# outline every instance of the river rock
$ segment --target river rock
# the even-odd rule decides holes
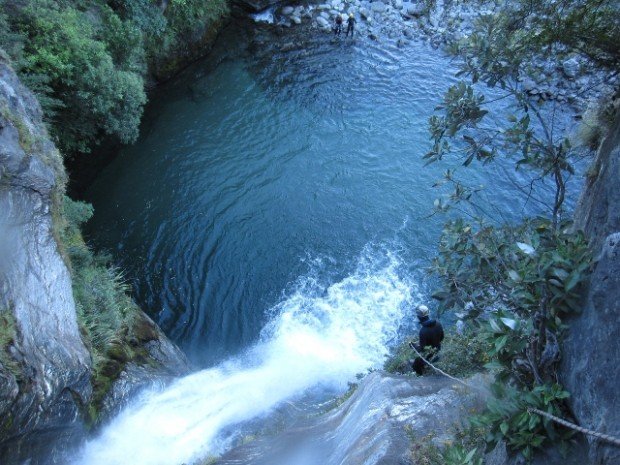
[[[287,16],[292,14],[294,11],[294,7],[290,6],[284,6],[286,7],[282,8],[282,14]]]
[[[400,10],[404,9],[403,8],[403,1],[401,0],[392,0],[392,5],[395,9]]]
[[[298,25],[302,23],[302,21],[300,17],[298,16],[291,16],[291,18],[290,18],[293,23]]]
[[[380,13],[384,13],[387,9],[387,7],[385,3],[377,1],[378,2],[373,2],[371,5],[371,10],[374,12]]]
[[[562,64],[562,70],[565,76],[571,79],[573,79],[577,77],[580,71],[580,63],[575,57],[565,60]]]
[[[318,25],[323,29],[327,30],[331,29],[329,21],[322,15],[320,16],[318,16],[316,20]]]
[[[409,16],[413,18],[417,18],[423,16],[424,12],[424,5],[420,3],[416,3],[408,2],[407,3],[403,3],[403,11]]]

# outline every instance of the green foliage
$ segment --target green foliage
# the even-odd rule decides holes
[[[532,73],[537,62],[577,54],[586,56],[605,73],[614,74],[620,67],[620,53],[617,44],[620,40],[620,8],[615,0],[568,0],[557,2],[519,0],[514,2],[505,2],[496,14],[483,15],[475,22],[472,34],[450,45],[450,52],[462,59],[462,67],[458,75],[468,77],[470,82],[463,81],[447,90],[443,104],[437,108],[441,113],[430,118],[430,130],[434,146],[425,156],[429,163],[440,160],[448,154],[458,157],[466,167],[475,160],[486,163],[501,155],[515,160],[517,169],[529,167],[534,173],[533,185],[543,183],[547,177],[555,183],[555,196],[551,208],[554,227],[560,222],[566,191],[566,178],[574,173],[573,163],[579,153],[557,126],[554,118],[546,116],[540,97],[528,94],[520,79]],[[438,199],[436,206],[439,211],[446,211],[451,205],[464,201],[471,203],[472,189],[459,182],[452,171],[441,184],[449,183],[456,187],[447,202]],[[494,88],[501,94],[489,102],[471,86],[479,82]],[[513,114],[501,115],[489,113],[490,103],[504,99]]]
[[[16,321],[12,312],[9,308],[0,309],[0,369],[6,370],[14,376],[19,382],[22,378],[22,369],[19,363],[13,357],[9,351],[11,346],[14,344],[17,337]]]
[[[163,33],[149,43],[148,54],[155,60],[162,56],[171,56],[177,54],[184,54],[188,43],[192,42],[192,38],[197,32],[230,13],[227,0],[170,0],[166,13],[167,27]]]
[[[28,2],[0,2],[0,47],[6,50],[21,78],[38,96],[43,107],[53,135],[62,151],[67,154],[85,153],[105,138],[112,137],[123,143],[131,143],[137,138],[140,120],[146,100],[145,79],[149,62],[175,53],[183,44],[195,41],[196,31],[203,29],[228,12],[226,0],[194,0],[172,1],[164,14],[158,3],[148,0],[36,0]]]
[[[548,219],[526,219],[521,225],[495,227],[482,223],[470,224],[459,218],[446,225],[440,244],[439,256],[435,259],[433,268],[442,279],[443,286],[433,295],[439,302],[441,312],[454,312],[474,327],[478,337],[488,349],[484,352],[490,361],[485,365],[496,373],[495,393],[497,397],[489,402],[487,413],[479,421],[491,427],[488,439],[493,442],[503,438],[512,449],[520,450],[527,459],[531,458],[534,449],[545,446],[547,440],[560,441],[568,438],[567,434],[528,412],[527,407],[535,407],[562,417],[564,399],[569,395],[557,385],[556,369],[559,358],[559,340],[564,332],[566,316],[578,312],[581,293],[587,281],[592,261],[587,242],[582,233],[572,231],[568,224],[562,224],[556,230]],[[456,368],[448,366],[444,369],[451,374]]]
[[[80,202],[76,202],[65,196],[63,207],[65,223],[60,236],[60,240],[70,260],[74,294],[78,316],[78,320],[91,348],[97,356],[104,357],[109,347],[131,314],[132,304],[127,294],[128,288],[123,282],[119,272],[108,266],[106,258],[94,256],[82,239],[80,225],[91,217],[94,212],[91,205]]]
[[[554,2],[543,0],[517,0],[504,3],[496,14],[481,15],[470,38],[452,45],[460,55],[466,57],[474,82],[478,79],[492,86],[505,84],[508,77],[515,77],[518,72],[539,58],[546,58],[559,53],[567,54],[577,53],[586,57],[602,69],[614,72],[620,67],[620,52],[617,45],[620,41],[620,12],[617,0],[565,0]]]
[[[468,313],[459,315],[477,326],[479,334],[493,348],[489,351],[500,378],[517,377],[522,384],[531,387],[534,383],[553,379],[558,355],[557,338],[564,328],[563,319],[568,315],[579,311],[579,299],[591,267],[591,257],[586,240],[582,233],[572,233],[566,223],[556,232],[548,220],[540,219],[526,220],[522,225],[499,228],[481,224],[476,227],[459,219],[447,224],[441,240],[439,256],[434,260],[433,268],[442,279],[443,286],[432,296],[439,301],[441,311],[459,311],[469,307]]]
[[[446,335],[439,357],[435,365],[440,369],[447,373],[460,378],[465,378],[477,373],[482,372],[490,361],[489,354],[490,348],[489,341],[476,332],[469,329],[464,334],[460,334],[452,332]]]
[[[467,377],[484,370],[486,364],[490,361],[487,354],[490,348],[487,341],[471,330],[461,334],[449,332],[444,339],[438,359],[434,365],[452,375],[459,377]],[[391,373],[407,373],[412,371],[410,360],[416,359],[417,355],[409,345],[412,339],[407,339],[395,349],[394,353],[385,362],[384,369]]]
[[[68,152],[85,152],[104,135],[117,137],[123,142],[132,142],[137,136],[139,122],[146,99],[143,78],[133,70],[142,68],[133,53],[121,53],[123,43],[132,47],[139,41],[139,34],[131,27],[125,27],[107,7],[102,6],[107,42],[101,38],[101,26],[91,22],[87,13],[74,8],[66,8],[52,0],[36,0],[22,10],[16,20],[16,28],[26,38],[20,72],[31,78],[26,81],[31,85],[36,81],[44,84],[34,90],[48,98],[41,103],[46,104],[47,114],[53,118],[53,132],[62,149]]]
[[[93,370],[92,379],[94,390],[92,402],[88,409],[93,422],[97,421],[97,413],[105,395],[128,361],[133,361],[140,364],[154,363],[144,347],[145,343],[160,336],[150,320],[145,318],[129,295],[129,286],[124,282],[122,274],[110,265],[108,257],[93,254],[83,240],[79,226],[89,219],[94,212],[91,205],[64,197],[61,214],[57,221],[59,245],[71,268],[73,291],[82,338],[93,356]]]
[[[414,359],[416,355],[414,351],[410,348],[409,343],[414,341],[413,339],[406,339],[403,343],[399,344],[384,364],[384,370],[390,373],[407,373],[411,371],[412,367],[409,361]]]
[[[449,89],[439,110],[430,120],[432,147],[425,157],[430,162],[438,162],[449,154],[459,158],[466,168],[475,161],[485,164],[501,156],[514,160],[516,169],[530,169],[534,175],[528,199],[537,182],[551,177],[555,187],[549,218],[525,219],[521,224],[501,225],[473,215],[471,221],[457,219],[446,223],[433,269],[442,282],[433,297],[439,301],[440,312],[451,312],[468,323],[487,347],[488,367],[496,374],[495,395],[478,424],[491,428],[487,438],[491,441],[503,440],[530,460],[535,449],[545,446],[548,441],[562,441],[568,438],[567,433],[527,410],[535,408],[566,417],[565,400],[568,395],[557,383],[557,366],[560,356],[560,341],[566,327],[566,317],[579,311],[580,300],[591,270],[592,260],[585,237],[561,219],[566,190],[566,178],[574,173],[573,162],[577,154],[568,137],[556,128],[553,117],[548,118],[542,102],[525,91],[519,78],[528,74],[532,63],[564,54],[579,53],[588,57],[605,72],[617,71],[620,54],[608,46],[610,40],[618,41],[620,28],[617,5],[610,1],[518,1],[505,3],[499,14],[480,17],[471,36],[451,45],[451,51],[464,61],[459,75],[469,77],[470,82],[463,81]],[[448,170],[439,185],[451,185],[454,191],[446,198],[435,201],[435,208],[442,213],[461,203],[473,206],[476,215],[486,212],[474,203],[475,190],[456,179],[455,170]],[[500,95],[494,101],[506,99],[510,113],[501,116],[491,111],[495,107],[477,90],[476,82],[495,88]],[[471,449],[454,450],[455,460],[475,460],[476,452],[468,458]]]
[[[442,457],[444,465],[482,465],[483,459],[478,453],[478,449],[476,448],[469,450],[459,445],[455,445],[447,448],[442,453]]]
[[[512,449],[520,451],[526,459],[531,459],[535,450],[544,446],[550,441],[555,442],[567,440],[572,436],[572,430],[560,429],[551,421],[534,413],[529,412],[528,408],[536,408],[561,417],[563,413],[560,407],[569,394],[556,384],[548,384],[536,386],[530,390],[519,390],[513,386],[497,383],[493,386],[495,397],[489,401],[487,411],[474,419],[474,424],[490,426],[490,430],[487,436],[487,442],[496,442],[503,439]]]
[[[417,465],[483,465],[483,454],[485,450],[485,437],[488,433],[488,427],[485,425],[470,425],[465,428],[456,428],[453,433],[454,440],[445,444],[440,447],[433,441],[433,437],[429,436],[421,438],[416,437],[411,428],[406,427],[406,431],[411,441],[410,452],[410,463]]]

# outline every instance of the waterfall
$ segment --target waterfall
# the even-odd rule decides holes
[[[164,389],[147,391],[82,448],[73,463],[77,465],[173,465],[190,464],[202,457],[221,454],[230,445],[235,425],[266,415],[284,401],[300,395],[311,388],[323,387],[343,390],[356,374],[381,365],[416,295],[416,287],[413,281],[402,276],[399,261],[395,254],[367,249],[353,273],[338,282],[322,288],[312,276],[301,279],[291,292],[269,311],[270,321],[263,329],[259,342],[244,354],[212,368],[201,371],[180,379]]]

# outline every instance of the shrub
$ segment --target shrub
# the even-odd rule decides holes
[[[17,360],[13,357],[9,351],[11,346],[14,344],[17,336],[16,324],[14,316],[9,308],[0,309],[0,368],[6,370],[16,378],[19,383],[22,377],[22,368]]]
[[[77,318],[85,345],[88,347],[93,359],[92,383],[94,392],[89,411],[93,422],[97,420],[97,413],[106,393],[127,362],[132,361],[142,364],[154,363],[143,344],[158,337],[157,331],[149,320],[145,318],[129,295],[129,287],[124,281],[121,272],[109,264],[109,257],[93,254],[83,240],[79,226],[93,215],[92,206],[63,197],[62,211],[57,220],[59,246],[69,263],[72,276],[73,293],[76,306]]]
[[[435,260],[434,268],[442,278],[443,286],[434,295],[443,311],[456,311],[476,328],[477,336],[487,348],[486,355],[490,360],[486,367],[495,370],[497,381],[493,386],[496,398],[489,401],[487,412],[478,422],[490,426],[489,441],[502,440],[529,459],[536,448],[543,447],[549,441],[565,441],[570,435],[529,412],[528,408],[534,407],[559,416],[566,416],[564,402],[568,395],[556,382],[559,357],[559,341],[565,329],[565,317],[579,311],[580,295],[589,275],[592,260],[585,237],[564,223],[556,230],[548,219],[530,219],[517,226],[493,227],[481,224],[476,227],[459,220],[448,224],[441,241],[439,257]]]
[[[131,143],[137,138],[140,120],[146,100],[144,76],[150,63],[181,55],[189,44],[194,44],[201,33],[228,12],[227,0],[171,0],[165,13],[158,3],[150,0],[34,0],[27,2],[0,2],[0,47],[6,50],[21,78],[38,96],[57,144],[65,154],[73,155],[87,152],[105,138],[112,137],[123,143]]]
[[[127,59],[136,61],[135,57],[121,55],[119,42],[129,40],[129,45],[137,41],[135,30],[123,27],[119,20],[114,20],[111,12],[107,11],[108,24],[114,24],[117,28],[108,30],[108,37],[113,39],[111,46],[101,39],[99,31],[89,20],[87,14],[73,8],[64,8],[52,0],[37,0],[22,10],[17,22],[19,31],[27,38],[20,72],[31,77],[42,76],[45,86],[35,90],[52,99],[46,110],[53,122],[52,131],[62,149],[70,153],[88,151],[90,147],[100,141],[102,135],[116,136],[123,142],[132,142],[137,136],[139,122],[146,99],[142,77],[133,71],[134,63],[126,63]],[[116,66],[109,51],[110,47],[122,66],[131,70],[127,71]]]
[[[474,423],[486,427],[490,427],[487,437],[487,442],[496,442],[503,440],[514,450],[519,450],[527,460],[531,459],[535,449],[540,448],[550,441],[562,442],[569,439],[572,435],[572,431],[558,428],[553,422],[527,410],[531,408],[536,408],[557,416],[563,416],[561,406],[563,400],[569,397],[569,393],[565,391],[557,384],[550,384],[540,385],[528,390],[521,390],[513,386],[496,383],[493,387],[495,397],[489,400],[486,412],[474,419]]]
[[[409,455],[410,463],[417,465],[482,465],[483,461],[483,455],[485,448],[485,437],[488,432],[488,427],[482,426],[469,425],[463,428],[458,427],[454,429],[454,440],[444,445],[440,446],[435,443],[432,436],[428,436],[421,438],[417,438],[411,429],[406,426],[406,430],[411,442]]]

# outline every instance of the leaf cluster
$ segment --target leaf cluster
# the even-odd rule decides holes
[[[488,402],[486,411],[473,419],[472,424],[490,427],[486,440],[493,444],[503,439],[512,450],[519,450],[527,460],[531,459],[535,450],[542,447],[550,442],[557,442],[568,441],[572,435],[572,431],[557,427],[555,423],[527,409],[536,408],[556,416],[562,416],[563,412],[560,407],[563,401],[569,397],[569,393],[565,391],[557,384],[548,384],[537,386],[530,390],[521,390],[513,386],[496,383],[493,387],[495,397]]]
[[[581,288],[588,276],[591,265],[591,257],[584,235],[580,232],[571,232],[569,223],[564,223],[559,231],[554,230],[549,220],[543,218],[527,219],[521,225],[496,227],[481,222],[473,223],[458,219],[448,222],[444,228],[439,247],[439,253],[433,262],[433,271],[441,277],[443,286],[432,296],[439,301],[440,311],[459,311],[468,305],[474,305],[466,317],[474,319],[489,308],[500,309],[517,314],[521,317],[529,317],[539,310],[541,301],[545,300],[552,329],[558,329],[562,326],[554,319],[579,310],[579,299]]]
[[[495,393],[498,397],[490,402],[488,414],[483,417],[491,428],[490,440],[505,439],[509,445],[529,458],[533,449],[542,446],[546,438],[553,440],[566,438],[526,410],[534,406],[558,415],[561,411],[567,394],[558,387],[556,370],[559,357],[559,340],[564,333],[566,316],[579,312],[580,296],[589,276],[593,260],[583,233],[572,231],[567,223],[556,230],[548,219],[528,219],[518,226],[495,227],[483,224],[470,224],[459,218],[446,225],[440,244],[440,252],[432,268],[441,278],[442,285],[433,295],[443,312],[449,311],[468,322],[488,348],[486,353],[489,359],[485,366],[496,374]]]

